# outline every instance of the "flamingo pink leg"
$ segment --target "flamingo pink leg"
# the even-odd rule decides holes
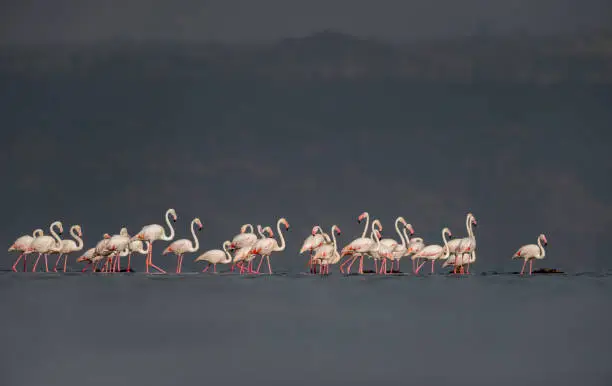
[[[48,265],[48,254],[46,254],[48,253],[44,254],[45,262],[45,266],[46,272],[49,272]]]
[[[431,263],[431,272],[433,275],[434,271],[434,266],[435,260],[432,260]]]
[[[260,268],[264,260],[264,256],[262,255],[259,263],[257,269],[256,273],[259,273],[260,272]]]
[[[15,272],[17,272],[16,266],[23,257],[24,257],[25,253],[21,253],[23,254],[20,254],[16,261],[14,263],[12,267],[12,270]],[[25,268],[24,271],[25,273]]]
[[[40,259],[42,255],[42,253],[39,253],[32,270],[32,272],[35,272],[36,270],[36,268]]]
[[[272,275],[273,273],[271,269],[270,256],[266,256],[267,263],[269,270],[269,274]]]
[[[530,273],[528,274],[532,275],[532,266],[533,260],[529,260],[530,264]]]
[[[364,256],[362,255],[360,256],[359,269],[359,273],[361,274],[365,273],[363,271],[363,264]]]
[[[167,272],[160,268],[154,264],[152,262],[152,251],[150,247],[149,246],[150,251],[149,264],[149,266],[157,270],[158,272],[166,274]]]
[[[520,275],[523,275],[524,274],[524,270],[527,262],[527,259],[525,259],[523,265],[522,264],[522,269]]]
[[[26,253],[23,258],[23,272],[26,272],[27,266],[27,257],[28,257]]]
[[[352,259],[350,263],[347,268],[347,275],[350,274],[351,268],[353,264],[358,258],[358,256],[357,255],[353,255]]]
[[[128,254],[128,259],[127,272],[131,272],[131,253]]]
[[[211,263],[208,263],[208,264],[205,269],[202,270],[203,273],[208,271],[208,270],[210,267]]]
[[[53,269],[53,272],[57,272],[57,268],[61,259],[62,255],[61,253],[60,253],[56,261],[55,265]]]

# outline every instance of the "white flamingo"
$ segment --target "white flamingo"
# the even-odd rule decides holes
[[[44,235],[44,231],[41,229],[37,229],[33,231],[32,236],[28,235],[24,235],[18,238],[15,241],[8,250],[10,252],[21,252],[19,256],[12,266],[12,271],[17,272],[16,266],[23,257],[24,261],[24,273],[27,268],[27,255],[33,252],[31,245],[33,241],[36,237]]]
[[[337,249],[336,232],[339,236],[341,234],[341,230],[337,225],[333,225],[331,229],[332,243],[330,244],[327,243],[322,245],[317,249],[315,254],[312,258],[313,262],[317,262],[321,266],[320,271],[321,275],[325,274],[329,275],[329,265],[335,264],[339,261],[341,257]]]
[[[392,262],[391,270],[393,271],[395,261],[397,261],[399,271],[399,260],[406,254],[407,248],[407,242],[404,236],[406,236],[406,229],[410,230],[411,234],[414,234],[414,230],[411,224],[408,224],[404,218],[401,216],[396,218],[395,223],[395,229],[401,240],[401,244],[398,244],[394,239],[388,238],[380,240],[380,243],[387,248],[392,250],[390,259]],[[386,263],[387,259],[385,258],[381,267],[380,273],[383,273],[383,268],[386,275],[387,271]],[[403,223],[403,235],[399,228],[399,223]]]
[[[465,217],[465,226],[468,236],[463,238],[459,237],[451,240],[448,242],[449,256],[441,267],[446,267],[452,265],[454,266],[453,273],[458,273],[456,269],[462,269],[459,273],[463,273],[463,264],[469,264],[469,260],[464,261],[463,254],[459,251],[462,247],[465,249],[470,248],[472,240],[476,249],[476,240],[471,226],[477,226],[476,219],[472,213],[468,213]],[[477,255],[472,254],[474,258]],[[468,268],[468,274],[469,272],[469,266]]]
[[[340,265],[341,272],[344,273],[344,266],[348,264],[347,270],[347,274],[350,274],[350,268],[357,258],[361,257],[363,260],[363,252],[371,249],[375,244],[373,232],[370,237],[366,237],[367,234],[370,217],[368,212],[363,212],[358,217],[357,222],[360,223],[365,217],[366,221],[361,237],[357,238],[347,245],[341,250],[341,257],[348,256],[350,257]],[[360,273],[363,273],[363,262],[361,259],[360,264]]]
[[[169,241],[173,240],[175,233],[174,229],[170,221],[170,215],[175,223],[177,220],[177,216],[175,210],[171,208],[166,211],[165,216],[166,223],[170,230],[169,235],[166,235],[164,227],[158,224],[145,225],[131,240],[136,240],[136,239],[150,243],[151,246],[146,246],[149,252],[146,261],[146,272],[149,273],[149,267],[152,267],[163,274],[167,272],[152,263],[152,246],[153,242],[157,240]]]
[[[111,258],[112,260],[112,272],[120,272],[121,269],[120,264],[120,260],[121,256],[125,256],[129,255],[129,252],[125,254],[123,253],[128,249],[130,244],[131,238],[126,227],[122,227],[119,234],[112,236],[108,243],[108,247],[115,252],[114,253]]]
[[[376,226],[378,227],[377,238],[375,241],[377,241],[376,245],[372,249],[367,252],[367,255],[374,260],[375,266],[375,273],[379,273],[378,268],[377,262],[381,259],[381,269],[384,263],[387,259],[391,259],[393,257],[392,254],[394,250],[397,245],[394,239],[392,242],[387,245],[381,244],[382,230],[382,226],[379,219],[375,219],[372,224],[372,230]]]
[[[48,267],[48,254],[59,250],[61,246],[62,241],[53,228],[58,227],[60,236],[63,232],[63,226],[61,221],[54,221],[50,226],[50,230],[51,236],[45,235],[39,236],[34,239],[31,244],[31,249],[39,254],[31,272],[36,272],[36,268],[41,256],[44,254],[45,260],[45,268],[46,272],[49,272]]]
[[[144,255],[148,255],[149,251],[147,250],[151,247],[151,243],[146,243],[146,249],[144,243],[140,240],[130,240],[128,247],[123,253],[122,251],[121,257],[127,255],[128,259],[127,272],[131,272],[131,257],[133,253],[138,253]]]
[[[261,256],[260,262],[258,266],[257,272],[259,272],[261,265],[265,257],[267,262],[269,270],[269,274],[272,274],[271,266],[270,261],[270,256],[272,252],[277,252],[284,251],[286,247],[286,244],[280,225],[283,224],[288,232],[291,227],[285,218],[280,218],[277,222],[277,231],[281,240],[281,244],[279,245],[275,238],[269,238],[259,239],[253,246],[250,253]]]
[[[53,270],[56,273],[58,265],[61,260],[62,256],[64,256],[64,263],[63,272],[66,272],[67,266],[67,261],[69,253],[77,252],[83,249],[82,230],[79,224],[71,226],[69,233],[70,233],[74,240],[67,239],[62,241],[61,247],[59,251],[59,255]]]
[[[409,239],[407,250],[405,256],[407,256],[411,257],[412,263],[413,273],[416,269],[416,260],[414,257],[414,255],[421,251],[425,246],[424,240],[422,238],[418,237],[414,237],[414,238]]]
[[[176,273],[181,273],[182,269],[182,261],[184,253],[191,253],[196,252],[199,248],[199,241],[194,229],[194,225],[198,225],[198,231],[201,231],[203,226],[200,219],[196,217],[191,221],[190,227],[194,243],[188,239],[180,239],[173,242],[163,251],[163,255],[170,253],[174,253],[177,257],[177,266]]]
[[[548,244],[546,236],[544,234],[540,234],[537,239],[537,244],[529,244],[521,246],[517,251],[512,257],[512,259],[519,258],[525,259],[520,274],[523,275],[527,261],[529,261],[529,275],[532,275],[532,268],[533,260],[536,259],[540,260],[545,258],[545,248]]]
[[[458,260],[455,264],[455,269],[459,268],[460,269],[459,273],[464,274],[464,265],[467,264],[467,274],[469,274],[469,267],[475,260],[476,241],[474,233],[473,228],[477,226],[477,221],[472,213],[468,213],[466,221],[467,221],[468,236],[462,239],[457,249],[456,254]]]
[[[304,241],[299,253],[301,254],[306,251],[309,251],[309,259],[308,264],[310,268],[310,272],[313,273],[313,253],[326,242],[323,230],[319,225],[315,225],[312,229],[310,234]],[[314,273],[316,273],[316,265],[314,268]]]
[[[252,247],[255,243],[247,246],[244,246],[236,251],[234,256],[233,263],[231,269],[232,273],[234,271],[235,267],[239,267],[241,275],[245,271],[248,273],[252,273],[256,272],[252,269],[253,259],[257,256],[250,253]],[[259,224],[257,227],[259,235],[259,239],[263,239],[267,237],[264,232],[268,233],[269,237],[275,236],[270,225],[263,228]]]
[[[434,264],[437,259],[444,258],[448,258],[449,254],[448,241],[447,243],[446,235],[452,238],[452,234],[449,228],[446,227],[442,229],[442,238],[445,246],[435,245],[430,245],[426,246],[419,252],[414,255],[413,258],[417,259],[422,259],[426,260],[420,265],[416,268],[414,273],[418,274],[422,266],[429,260],[431,261],[431,273],[434,273]]]
[[[222,244],[223,250],[217,249],[210,250],[202,254],[195,259],[194,262],[204,261],[208,262],[207,267],[201,272],[206,272],[212,264],[214,273],[217,273],[216,269],[216,265],[220,263],[224,264],[228,264],[232,262],[232,257],[227,248],[233,243],[227,240]]]
[[[233,238],[229,248],[230,250],[244,248],[242,247],[250,246],[257,241],[257,236],[254,232],[253,224],[243,224],[240,229],[240,233]],[[250,231],[248,233],[247,231],[250,227]]]

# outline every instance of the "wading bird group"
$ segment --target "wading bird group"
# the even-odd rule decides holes
[[[354,264],[358,262],[357,272],[361,274],[372,272],[364,270],[364,258],[373,260],[375,274],[399,273],[401,258],[410,257],[413,273],[417,275],[428,261],[434,274],[436,261],[443,261],[442,267],[452,267],[455,274],[469,274],[470,265],[476,262],[476,238],[474,232],[478,222],[472,213],[468,213],[465,220],[467,237],[454,238],[450,229],[446,227],[441,230],[442,244],[426,244],[421,237],[413,237],[415,228],[401,216],[395,220],[395,229],[399,240],[382,237],[383,227],[379,219],[370,220],[369,212],[363,212],[357,219],[359,223],[366,221],[361,235],[339,250],[336,236],[342,234],[339,225],[332,225],[329,235],[318,224],[313,227],[310,235],[305,239],[299,253],[309,252],[307,264],[312,274],[329,275],[329,266],[339,264],[340,273],[350,274]],[[178,218],[175,209],[168,209],[164,216],[166,227],[158,224],[145,225],[136,235],[130,236],[126,227],[122,227],[117,235],[105,233],[103,238],[75,260],[86,264],[82,271],[104,272],[109,273],[131,271],[131,258],[133,253],[145,255],[145,272],[150,273],[152,269],[162,274],[167,272],[153,263],[153,242],[158,241],[172,242],[163,250],[163,255],[174,254],[176,258],[176,273],[182,273],[183,256],[187,253],[197,253],[200,247],[196,229],[201,232],[203,225],[198,217],[192,219],[190,227],[192,239],[176,239],[173,224]],[[194,261],[207,263],[202,272],[206,272],[212,267],[213,272],[217,273],[217,264],[231,265],[230,271],[237,271],[241,274],[259,274],[265,260],[268,273],[272,274],[270,258],[273,252],[285,251],[286,245],[283,229],[287,232],[291,227],[285,218],[281,218],[276,222],[277,241],[272,227],[257,225],[257,235],[252,224],[244,224],[233,238],[222,243],[222,248],[209,250],[196,257]],[[71,239],[61,239],[63,223],[55,220],[50,226],[48,235],[41,229],[34,230],[33,234],[19,237],[8,250],[19,254],[11,269],[16,272],[19,264],[23,259],[23,272],[28,270],[27,257],[32,254],[38,254],[31,270],[36,271],[42,257],[44,261],[44,271],[49,272],[49,256],[58,255],[51,270],[67,272],[68,255],[83,250],[83,233],[80,225],[70,226]],[[521,246],[511,258],[524,260],[520,275],[523,275],[528,261],[531,275],[533,260],[545,258],[546,235],[540,234],[537,239],[537,243]],[[121,267],[121,257],[127,257],[127,269]],[[255,268],[255,260],[259,256],[259,261]]]

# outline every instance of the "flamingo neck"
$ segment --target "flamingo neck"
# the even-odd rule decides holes
[[[223,262],[226,264],[231,263],[233,259],[231,255],[227,249],[227,246],[231,244],[231,242],[227,241],[223,243],[223,251],[224,251],[226,256],[226,260]]]
[[[194,239],[194,247],[190,249],[190,252],[196,252],[199,248],[199,241],[194,228],[195,222],[195,218],[191,223],[191,232]]]
[[[286,244],[283,233],[282,232],[280,227],[281,223],[282,220],[280,218],[277,222],[277,231],[279,235],[281,242],[280,246],[275,250],[277,251],[281,251],[285,250]]]
[[[75,233],[76,226],[72,226],[70,230],[70,233],[73,238],[77,241],[77,251],[82,250],[83,246],[83,242],[82,238],[78,236],[79,235]]]
[[[544,257],[545,255],[545,250],[542,245],[541,242],[541,237],[538,237],[538,239],[537,243],[540,253],[540,257]]]
[[[362,238],[365,238],[367,233],[370,217],[368,212],[365,213],[366,221],[366,225],[365,223],[364,229],[362,233]]]
[[[445,257],[443,258],[447,259],[448,258],[450,254],[450,250],[446,237],[447,229],[443,229],[442,232],[442,238],[444,243]]]
[[[58,222],[55,222],[51,224],[50,229],[50,233],[55,240],[56,240],[57,244],[56,248],[60,248],[62,243],[62,241],[60,237],[57,234],[54,229],[55,226],[58,226],[62,223]]]
[[[170,230],[170,234],[166,236],[165,227],[163,230],[163,234],[161,238],[162,240],[167,241],[173,240],[173,239],[175,235],[175,231],[170,221],[169,215],[170,217],[171,211],[169,210],[168,209],[165,215],[165,219],[166,223]]]
[[[397,233],[402,241],[402,244],[401,244],[404,249],[406,248],[406,242],[402,234],[399,229],[398,225],[401,220],[401,217],[398,217],[395,222],[395,228]],[[405,226],[404,228],[404,233],[405,231]]]

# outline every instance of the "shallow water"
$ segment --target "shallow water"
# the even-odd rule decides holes
[[[271,384],[332,384],[505,385],[605,385],[612,381],[610,327],[612,323],[612,278],[607,272],[523,277],[509,274],[477,273],[464,278],[441,275],[342,276],[334,273],[328,277],[283,272],[270,276],[241,276],[233,274],[187,274],[177,275],[48,273],[24,273],[0,272],[0,291],[3,307],[0,332],[3,344],[0,361],[5,385],[105,385],[236,384],[263,380]]]

